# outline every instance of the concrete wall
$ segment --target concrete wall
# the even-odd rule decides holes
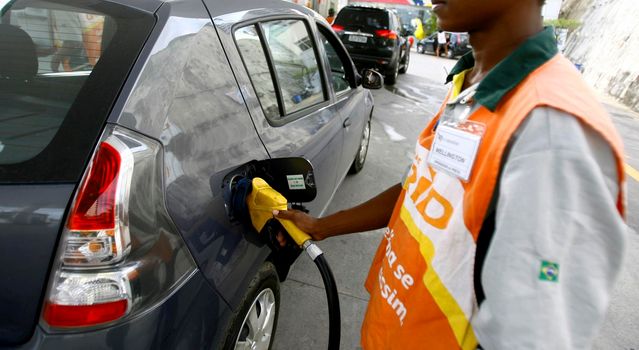
[[[562,5],[562,0],[546,0],[546,2],[543,8],[542,15],[545,19],[551,20],[556,19],[560,16],[559,15]]]
[[[590,7],[591,3],[595,0],[564,0],[561,7],[560,16],[562,18],[566,18],[581,19],[585,14]]]
[[[639,54],[639,0],[566,0],[562,14],[567,17],[578,19],[582,22],[581,27],[569,36],[566,44],[565,53],[572,61],[583,66],[583,76],[596,90],[608,94],[634,110],[639,112],[639,65],[637,61]]]

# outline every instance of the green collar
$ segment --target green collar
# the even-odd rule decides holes
[[[539,33],[531,37],[521,45],[507,57],[495,66],[480,83],[474,97],[477,102],[494,112],[502,98],[528,76],[533,71],[554,57],[558,52],[554,31],[552,27],[548,27]],[[447,78],[446,83],[452,82],[453,76],[473,67],[475,62],[472,52],[469,52],[458,61]]]

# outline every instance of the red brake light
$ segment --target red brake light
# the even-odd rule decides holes
[[[340,31],[344,31],[345,29],[345,27],[341,25],[333,24],[332,26],[333,30],[337,32]]]
[[[394,31],[387,29],[383,29],[381,30],[376,30],[375,33],[377,36],[385,38],[395,40],[393,39],[397,39],[397,33]]]
[[[115,320],[121,317],[126,313],[128,305],[128,300],[120,300],[116,301],[89,305],[62,305],[47,303],[44,312],[44,318],[50,326],[59,327],[72,327],[93,325],[107,322]]]
[[[129,206],[131,199],[137,209],[145,200],[158,204],[150,197],[161,191],[161,166],[157,161],[162,148],[158,142],[132,131],[109,124],[104,131],[74,196],[59,243],[57,258],[52,268],[50,280],[42,306],[42,323],[49,327],[70,329],[123,322],[129,317],[140,314],[154,307],[155,303],[176,288],[180,279],[197,266],[189,261],[184,268],[182,258],[173,262],[173,256],[163,260],[155,257],[166,253],[165,247],[157,244],[168,237],[178,237],[176,232],[154,230],[159,216],[166,215],[152,208],[143,209],[140,213],[151,214],[138,216],[146,224],[134,227],[129,224]],[[189,255],[183,243],[176,239],[172,241],[171,256],[180,252]],[[177,272],[169,277],[155,275],[159,268]],[[133,236],[137,234],[139,245],[131,245]],[[148,187],[135,184],[148,183]]]
[[[111,230],[115,228],[116,193],[118,176],[121,162],[120,154],[114,147],[107,143],[102,142],[98,151],[93,165],[87,178],[81,186],[76,202],[68,222],[68,228],[71,230],[83,231],[106,230]]]

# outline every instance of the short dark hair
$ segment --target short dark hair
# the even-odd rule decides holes
[[[329,16],[331,16],[335,14],[335,10],[332,8],[331,7],[328,11]]]

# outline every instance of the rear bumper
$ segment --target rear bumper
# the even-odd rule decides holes
[[[394,57],[394,54],[387,57],[379,56],[361,55],[351,54],[351,57],[356,66],[360,71],[366,68],[373,68],[379,70],[383,72],[389,71],[394,66],[398,59],[398,57]]]
[[[211,287],[199,271],[198,271],[172,295],[157,307],[129,321],[109,327],[98,330],[50,334],[39,325],[29,342],[13,349],[89,349],[93,350],[102,349],[216,349],[221,347],[227,326],[230,322],[232,313],[225,302]]]

